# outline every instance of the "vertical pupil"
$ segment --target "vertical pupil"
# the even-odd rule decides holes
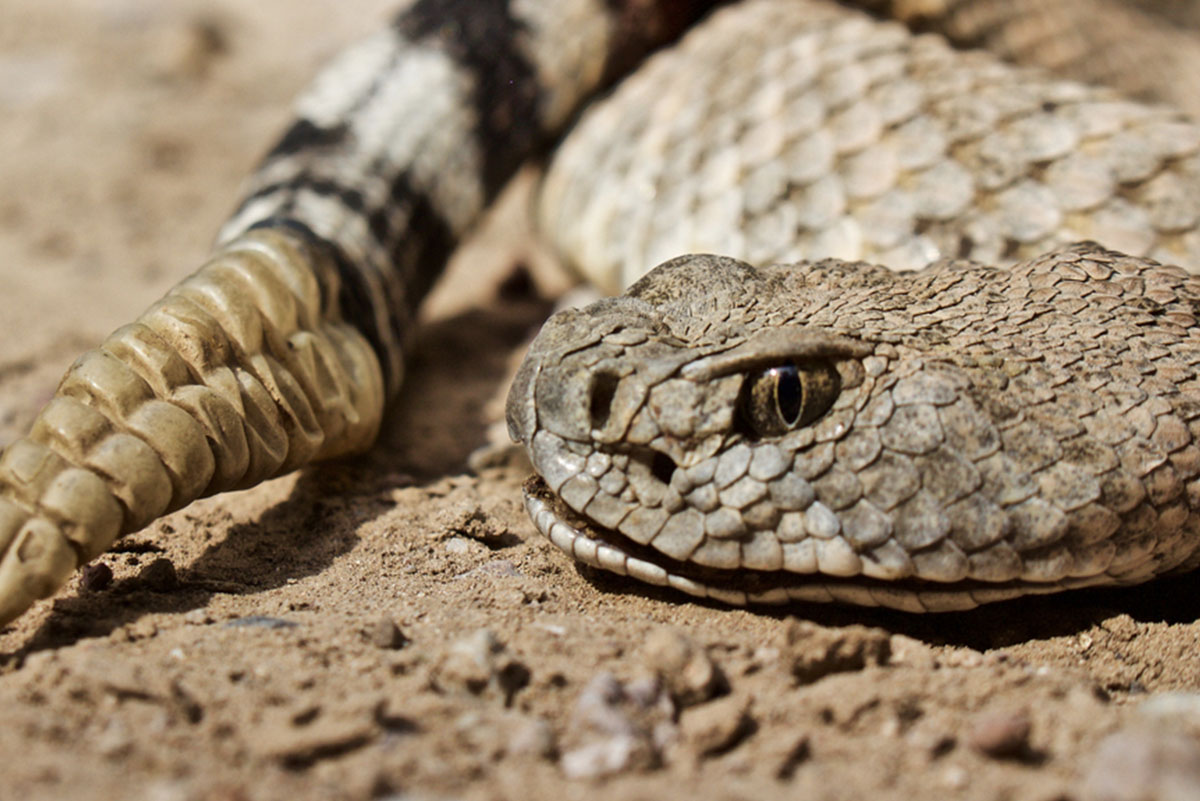
[[[803,390],[798,371],[795,365],[786,365],[772,369],[775,376],[776,400],[780,415],[784,423],[789,427],[794,426],[799,420],[803,404]]]

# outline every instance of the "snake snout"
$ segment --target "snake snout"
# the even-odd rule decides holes
[[[508,422],[516,440],[527,441],[537,430],[545,430],[565,439],[576,442],[591,442],[597,436],[606,442],[618,438],[626,421],[618,401],[621,377],[614,371],[571,363],[541,368],[522,378],[524,386],[515,381],[509,397]]]

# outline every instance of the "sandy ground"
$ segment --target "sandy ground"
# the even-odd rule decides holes
[[[49,601],[0,634],[0,799],[238,800],[316,798],[619,799],[924,798],[1005,799],[1200,798],[1200,600],[1189,577],[1136,589],[1008,604],[970,614],[923,617],[818,607],[754,613],[714,607],[578,569],[536,536],[519,505],[519,459],[471,470],[468,457],[495,433],[507,372],[547,304],[498,292],[472,272],[478,265],[512,263],[521,249],[509,239],[477,247],[445,288],[422,343],[407,394],[374,451],[362,458],[285,477],[254,490],[200,502],[126,539]],[[20,434],[74,355],[135,314],[201,259],[243,176],[286,120],[288,100],[336,46],[375,24],[389,0],[141,3],[137,0],[4,0],[0,19],[0,445]]]

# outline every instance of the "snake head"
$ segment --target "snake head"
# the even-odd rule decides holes
[[[540,530],[577,560],[655,583],[734,603],[833,600],[920,610],[964,608],[988,601],[1099,583],[1133,583],[1194,562],[1192,530],[1200,531],[1200,455],[1190,427],[1200,413],[1200,389],[1192,366],[1200,361],[1192,298],[1200,285],[1183,271],[1081,245],[1004,271],[958,262],[906,274],[839,261],[757,268],[711,255],[677,259],[658,267],[623,296],[553,316],[531,348],[508,400],[509,432],[528,447],[537,476],[526,487],[526,503]]]

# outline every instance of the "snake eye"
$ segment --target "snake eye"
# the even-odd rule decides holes
[[[814,363],[777,365],[749,374],[742,391],[740,402],[740,414],[755,437],[777,436],[812,423],[830,408],[840,392],[841,382],[837,370],[829,363]]]

